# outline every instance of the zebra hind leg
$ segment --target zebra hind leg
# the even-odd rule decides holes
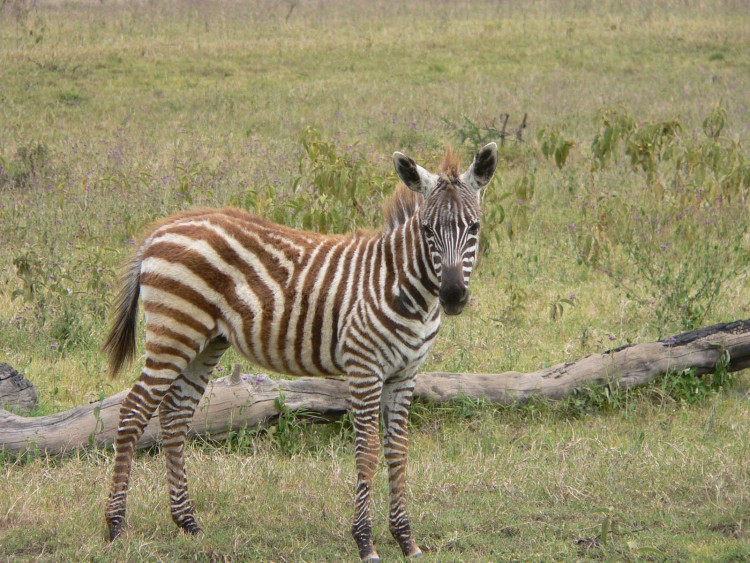
[[[404,555],[408,557],[418,557],[423,554],[412,538],[409,520],[405,506],[406,469],[408,456],[408,415],[414,387],[414,376],[384,383],[381,405],[383,416],[384,438],[384,455],[387,464],[389,483],[389,530],[398,543]]]
[[[211,372],[229,346],[228,342],[221,337],[210,342],[207,346],[188,366],[183,373],[172,385],[163,399],[159,409],[163,447],[165,453],[171,512],[175,524],[187,533],[196,534],[202,531],[195,520],[192,505],[188,493],[187,479],[184,460],[184,446],[189,426],[196,408],[205,390]]]
[[[105,509],[105,517],[108,527],[110,541],[116,539],[122,531],[126,511],[127,493],[133,457],[136,445],[150,419],[174,380],[178,377],[184,366],[174,364],[157,366],[154,362],[147,359],[145,368],[121,405],[119,417],[119,423],[115,443],[115,458],[109,497]]]

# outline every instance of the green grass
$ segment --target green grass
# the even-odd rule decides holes
[[[680,11],[640,1],[606,4],[387,2],[100,4],[15,1],[0,4],[0,357],[32,379],[42,398],[37,414],[58,412],[128,388],[139,366],[109,382],[100,350],[118,272],[147,224],[178,209],[236,204],[290,224],[332,230],[378,227],[380,203],[396,183],[389,156],[397,149],[434,168],[447,144],[457,145],[467,163],[476,144],[495,139],[505,112],[513,129],[529,114],[523,144],[510,140],[501,148],[501,167],[485,198],[482,261],[472,280],[472,304],[458,319],[447,319],[425,369],[470,372],[530,371],[628,343],[642,342],[715,322],[748,317],[748,218],[750,111],[750,16],[741,1],[688,2]],[[706,387],[687,375],[657,383],[646,391],[609,397],[596,389],[557,406],[539,402],[505,410],[467,403],[415,407],[410,490],[414,533],[427,553],[439,560],[745,560],[747,549],[747,375]],[[188,447],[189,481],[206,534],[198,540],[178,535],[169,518],[162,456],[141,453],[134,474],[127,536],[110,547],[104,543],[103,511],[110,454],[93,451],[63,460],[3,461],[0,483],[0,559],[336,559],[356,553],[348,533],[354,472],[351,442],[344,427],[302,427],[291,453],[271,436],[246,436],[227,444],[192,444]],[[385,525],[385,485],[382,473],[377,486],[376,537],[382,557],[399,556]],[[242,358],[232,351],[220,363],[224,372]]]

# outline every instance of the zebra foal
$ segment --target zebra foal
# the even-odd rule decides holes
[[[120,534],[124,521],[128,483],[135,446],[152,414],[159,409],[173,521],[186,532],[199,532],[187,490],[183,448],[189,424],[214,367],[231,344],[254,363],[274,371],[296,375],[347,375],[354,420],[357,476],[353,533],[362,560],[379,560],[372,541],[370,492],[380,449],[379,419],[382,414],[384,452],[389,478],[389,529],[407,557],[422,554],[412,538],[405,503],[405,473],[408,449],[407,421],[416,372],[437,335],[440,324],[440,305],[447,315],[459,314],[468,300],[468,283],[476,258],[480,216],[480,189],[489,183],[497,165],[497,146],[492,142],[478,152],[468,170],[459,175],[457,161],[449,150],[438,175],[429,172],[401,153],[394,153],[394,167],[408,189],[400,187],[385,208],[386,226],[379,232],[338,236],[299,231],[271,223],[237,209],[201,210],[174,215],[158,223],[140,246],[128,268],[115,307],[113,325],[104,348],[110,354],[110,371],[114,376],[134,354],[138,300],[142,299],[146,322],[144,369],[122,404],[115,446],[115,460],[106,516],[111,541]]]

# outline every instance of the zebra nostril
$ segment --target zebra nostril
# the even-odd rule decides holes
[[[441,289],[439,296],[443,311],[448,315],[457,315],[462,312],[468,300],[468,291],[465,285],[453,285]]]
[[[441,289],[440,294],[440,299],[443,304],[456,304],[460,303],[466,299],[467,291],[466,287],[463,287],[458,285],[454,285]]]
[[[464,278],[462,268],[454,267],[443,270],[442,274],[441,285],[439,293],[439,297],[442,304],[451,306],[456,305],[464,305],[468,297],[468,290]]]
[[[458,283],[454,283],[452,284],[446,284],[440,289],[439,296],[441,304],[451,306],[463,306],[468,299],[468,290],[465,284]]]

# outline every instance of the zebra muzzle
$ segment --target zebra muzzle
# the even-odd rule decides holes
[[[440,303],[446,315],[459,315],[468,301],[469,292],[464,279],[462,268],[445,269],[442,273],[439,294]]]

